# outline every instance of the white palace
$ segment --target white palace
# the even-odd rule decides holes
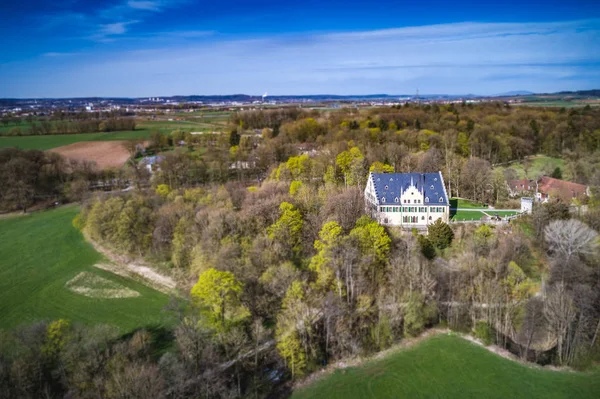
[[[434,173],[370,173],[364,193],[367,213],[381,224],[409,227],[425,228],[438,219],[448,223],[450,206],[441,172]]]

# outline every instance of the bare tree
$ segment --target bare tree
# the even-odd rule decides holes
[[[551,250],[560,254],[565,257],[566,261],[570,260],[572,256],[592,254],[597,249],[598,243],[597,241],[598,233],[583,223],[575,219],[568,220],[557,220],[550,223],[545,229],[545,236]]]

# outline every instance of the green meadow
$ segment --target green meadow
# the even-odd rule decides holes
[[[46,150],[54,148],[79,142],[102,141],[128,140],[131,139],[146,139],[150,137],[152,131],[148,129],[141,129],[133,131],[120,131],[112,132],[57,135],[21,136],[0,136],[0,148],[17,147],[23,149],[29,149]]]
[[[501,357],[460,337],[444,335],[439,335],[427,339],[419,344],[358,367],[338,370],[293,393],[292,399],[326,398],[330,399],[403,398],[479,398],[491,399],[520,398],[526,399],[597,398],[600,391],[600,373],[559,372],[530,367]]]
[[[107,324],[118,326],[123,334],[139,327],[163,325],[167,319],[163,309],[169,300],[168,296],[139,283],[96,268],[94,264],[106,261],[84,238],[80,231],[74,228],[71,223],[78,211],[77,206],[67,206],[58,209],[20,216],[11,216],[0,219],[0,329],[7,329],[41,320],[53,320],[61,318],[86,324]]]

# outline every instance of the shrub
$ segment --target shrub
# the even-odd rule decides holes
[[[428,237],[432,244],[439,249],[443,249],[449,247],[453,239],[454,235],[452,230],[449,225],[445,223],[440,219],[438,219],[432,224],[428,226]]]
[[[475,337],[482,341],[486,346],[492,345],[494,341],[493,336],[493,331],[487,322],[483,321],[478,321],[475,326],[473,330]]]

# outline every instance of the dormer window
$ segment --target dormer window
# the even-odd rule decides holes
[[[390,182],[393,182],[393,178],[390,178]]]
[[[433,184],[432,186],[431,184],[430,189],[433,190],[434,188]]]
[[[382,203],[385,203],[386,202],[385,197],[382,197]]]
[[[396,197],[395,200],[396,203],[400,202],[399,201],[398,197]]]
[[[443,197],[440,197],[439,200],[440,203],[444,202],[443,201]]]
[[[429,202],[429,198],[427,197],[425,197],[425,202],[428,203]]]
[[[439,180],[436,178],[438,177],[434,178],[434,182],[435,181]]]
[[[385,188],[385,190],[388,190],[388,185],[386,185]]]

